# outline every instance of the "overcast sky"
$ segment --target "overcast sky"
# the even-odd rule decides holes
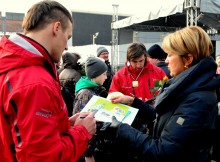
[[[166,1],[179,1],[177,0],[153,0],[153,3],[152,0],[59,0],[60,4],[61,2],[65,7],[74,12],[87,12],[94,13],[107,14],[112,15],[113,13],[113,6],[111,5],[115,4],[119,5],[118,8],[118,14],[120,15],[127,16],[144,13],[150,6],[151,9],[160,5],[162,1],[168,2]],[[6,12],[10,12],[25,13],[30,7],[30,6],[39,1],[40,0],[0,0],[0,11]]]

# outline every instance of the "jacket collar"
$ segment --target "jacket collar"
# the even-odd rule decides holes
[[[164,85],[159,95],[156,97],[155,106],[158,111],[158,109],[160,110],[160,105],[172,103],[175,101],[178,101],[186,95],[196,91],[209,90],[207,91],[214,90],[219,86],[220,86],[220,78],[218,78],[216,74],[215,74],[217,66],[213,58],[212,57],[208,57],[201,60],[200,62],[193,66],[189,68],[177,76],[167,81]],[[161,109],[166,109],[163,105]]]

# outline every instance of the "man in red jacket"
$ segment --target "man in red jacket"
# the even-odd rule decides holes
[[[150,63],[147,59],[147,51],[145,46],[141,43],[133,43],[128,47],[127,54],[127,61],[124,67],[117,72],[114,76],[109,90],[109,93],[116,92],[120,92],[124,94],[125,95],[134,96],[142,100],[142,101],[146,101],[157,95],[154,91],[151,91],[155,88],[155,82],[157,82],[163,79],[166,75],[164,71],[160,68]]]
[[[59,81],[57,74],[55,63],[59,63],[63,50],[67,49],[67,41],[72,35],[73,22],[71,15],[68,10],[59,3],[55,1],[41,1],[31,7],[25,17],[22,26],[25,34],[17,34],[8,38],[4,36],[0,42],[0,124],[0,160],[9,162],[16,161],[46,162],[65,161],[77,161],[87,148],[88,141],[96,131],[96,122],[92,113],[77,114],[69,118],[66,107],[62,98]],[[85,118],[79,118],[82,114]]]

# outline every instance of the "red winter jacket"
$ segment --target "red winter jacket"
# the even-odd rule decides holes
[[[153,93],[150,92],[150,88],[154,88],[156,79],[157,80],[163,80],[164,76],[166,76],[166,75],[162,69],[152,64],[148,61],[147,61],[142,73],[140,69],[139,70],[135,70],[131,65],[129,66],[126,65],[116,73],[113,77],[113,78],[109,91],[109,93],[114,92],[118,92],[116,91],[123,93],[124,95],[135,96],[140,99],[144,101],[148,101],[147,100],[152,98],[153,96],[154,98]],[[138,83],[138,87],[132,87],[132,81],[133,81],[138,77]],[[139,74],[140,74],[139,78],[138,76]]]
[[[23,36],[17,35],[9,40],[5,37],[2,38],[0,42],[0,124],[0,157],[1,161],[41,162],[77,161],[87,148],[88,140],[92,137],[85,128],[85,127],[81,125],[70,127],[67,111],[66,107],[62,98],[59,81],[56,72],[55,66],[52,62],[46,50],[40,45],[32,40]]]

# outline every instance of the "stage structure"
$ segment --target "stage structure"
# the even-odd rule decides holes
[[[118,61],[119,57],[118,52],[118,29],[116,29],[112,28],[112,38],[111,45],[112,43],[111,50],[111,62],[112,60],[111,64],[114,72],[116,72],[118,69]],[[115,4],[111,5],[113,6],[113,10],[114,12],[112,17],[112,21],[113,23],[117,21],[118,21],[118,6],[120,5]]]
[[[146,14],[138,15],[134,15],[118,21],[113,20],[111,25],[112,33],[112,49],[118,49],[116,50],[112,50],[112,57],[115,57],[112,63],[116,68],[119,61],[118,62],[118,57],[120,54],[119,44],[121,40],[118,38],[123,31],[130,31],[138,33],[139,32],[172,32],[186,26],[192,26],[194,25],[202,27],[210,36],[213,41],[220,41],[220,35],[217,34],[220,33],[220,0],[175,0],[177,1],[169,0],[161,0],[161,5],[155,6],[158,8],[153,8],[149,5],[146,9]],[[113,17],[114,17],[116,12],[115,11]]]
[[[199,17],[198,17],[200,6],[200,0],[185,0],[184,4],[184,8],[186,11],[186,26],[197,26],[197,22]]]

